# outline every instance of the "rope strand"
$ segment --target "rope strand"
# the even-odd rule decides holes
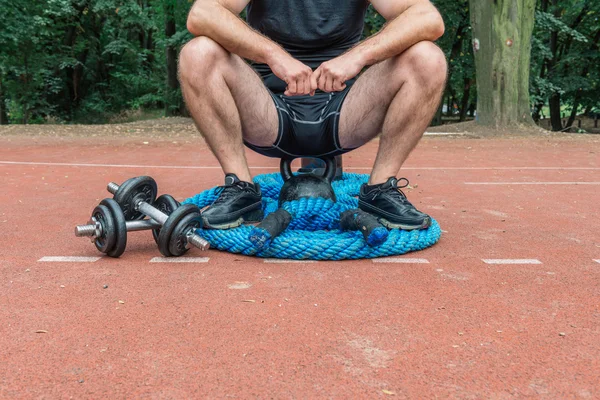
[[[339,227],[341,213],[358,207],[358,195],[362,184],[368,182],[368,175],[345,173],[341,180],[334,181],[332,185],[337,197],[337,202],[320,198],[306,198],[284,203],[283,208],[292,215],[292,221],[288,229],[261,249],[257,248],[250,240],[254,226],[243,226],[228,230],[198,230],[198,234],[211,243],[212,248],[233,253],[266,258],[326,260],[364,259],[400,255],[424,249],[434,245],[441,237],[440,225],[434,220],[429,228],[424,230],[406,231],[395,229],[390,231],[387,240],[379,246],[372,247],[368,245],[360,232],[342,231]],[[278,210],[278,196],[284,181],[279,173],[255,176],[254,182],[261,185],[263,196],[263,209],[266,215]],[[202,209],[212,204],[218,198],[218,188],[212,188],[182,202],[194,204]]]

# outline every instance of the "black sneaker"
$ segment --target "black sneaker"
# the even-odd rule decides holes
[[[391,229],[415,230],[428,228],[431,224],[431,217],[419,211],[410,203],[401,189],[409,185],[408,179],[402,178],[404,186],[398,186],[398,179],[394,177],[390,177],[386,183],[377,185],[370,186],[366,184],[362,185],[359,196],[359,208],[378,217],[382,224]]]
[[[241,225],[245,222],[259,222],[263,218],[262,205],[262,194],[259,185],[247,182],[240,181],[236,175],[232,174],[227,174],[225,180],[225,185],[218,188],[221,190],[218,198],[214,201],[212,205],[202,211],[202,216],[205,227],[215,229],[226,229],[235,228]]]

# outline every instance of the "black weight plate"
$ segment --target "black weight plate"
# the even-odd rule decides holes
[[[181,256],[188,251],[186,234],[191,228],[195,231],[197,229],[202,227],[202,220],[200,212],[187,215],[183,218],[173,231],[170,240],[169,247],[169,251],[172,256],[177,257]]]
[[[171,196],[167,194],[158,197],[154,203],[153,206],[165,214],[170,216],[181,204]],[[155,229],[152,231],[155,242],[158,244],[158,240],[160,229]]]
[[[114,199],[122,209],[125,220],[127,221],[142,220],[145,216],[134,208],[139,201],[143,201],[151,204],[155,201],[157,193],[157,185],[155,180],[148,176],[140,176],[142,177],[131,178],[123,183],[115,194]]]
[[[100,252],[105,254],[112,250],[116,242],[115,221],[109,208],[102,204],[99,205],[93,210],[92,215],[101,226],[102,232],[101,236],[95,239],[94,243],[96,247]]]
[[[168,257],[174,256],[170,253],[169,247],[173,233],[181,221],[188,215],[195,213],[200,213],[199,208],[195,205],[191,204],[187,204],[181,206],[174,211],[165,223],[160,231],[159,235],[158,244],[159,250],[163,256]]]
[[[105,206],[109,209],[111,213],[115,223],[116,241],[114,248],[107,253],[109,257],[117,258],[121,256],[124,252],[126,248],[127,242],[127,234],[126,221],[123,215],[123,212],[116,201],[112,199],[104,199],[100,204]]]

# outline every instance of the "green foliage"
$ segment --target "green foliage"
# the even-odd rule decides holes
[[[566,38],[571,38],[577,41],[586,43],[588,40],[587,38],[576,30],[570,27],[564,22],[562,20],[547,12],[537,11],[535,15],[536,23],[537,27],[541,30],[550,32],[554,31],[558,32],[561,37]]]
[[[54,120],[99,123],[126,109],[163,107],[165,99],[165,51],[167,46],[179,47],[191,37],[185,28],[185,20],[191,3],[186,0],[40,0],[33,2],[29,0],[0,0],[0,7],[4,12],[4,24],[0,32],[0,79],[4,101],[7,106],[10,121],[14,123],[26,123],[41,122],[50,117]],[[167,38],[164,31],[165,22],[164,5],[175,7],[176,34]]]
[[[168,63],[167,49],[178,49],[192,37],[186,30],[186,18],[193,0],[0,0],[0,8],[3,12],[0,34],[0,103],[0,112],[7,111],[11,123],[42,123],[48,119],[65,122],[103,123],[127,110],[163,108],[169,115],[180,111],[181,91],[167,83],[168,69],[173,73],[173,65]],[[539,0],[532,49],[532,102],[539,109],[553,96],[560,96],[560,101],[569,107],[575,105],[591,110],[600,103],[600,53],[598,46],[600,23],[600,3],[596,0]],[[446,34],[438,43],[447,55],[450,67],[446,99],[459,106],[463,112],[476,103],[475,76],[468,0],[433,0],[445,20]],[[385,20],[370,6],[365,21],[365,37],[376,33],[384,26]],[[166,29],[167,21],[175,22],[175,32]]]
[[[555,118],[554,130],[561,130],[563,126],[559,125],[563,109],[574,110],[573,117],[580,110],[592,110],[600,104],[600,71],[598,67],[600,60],[600,2],[593,0],[576,1],[572,0],[557,0],[551,2],[540,0],[536,14],[536,23],[534,33],[532,55],[531,93],[535,111],[534,117],[539,117],[538,113],[550,99],[550,112]]]
[[[371,5],[367,11],[365,19],[365,24],[364,37],[368,37],[380,31],[385,23],[385,19],[375,11],[375,10]]]

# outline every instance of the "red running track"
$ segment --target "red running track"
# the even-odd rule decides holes
[[[104,258],[94,262],[42,262],[43,257],[98,257],[94,247],[84,239],[73,238],[73,225],[85,223],[94,205],[106,196],[105,183],[144,174],[155,176],[161,191],[183,199],[223,181],[214,158],[199,139],[185,144],[154,140],[145,146],[140,139],[57,139],[4,137],[0,155],[0,350],[0,398],[362,398],[392,397],[399,398],[600,398],[600,261],[600,141],[592,139],[470,139],[426,138],[408,162],[404,174],[416,188],[408,192],[414,203],[437,218],[445,232],[438,246],[383,263],[368,261],[301,263],[276,263],[224,253],[189,251],[187,263],[150,263],[159,254],[148,233],[131,233],[127,253],[119,260]],[[367,173],[375,155],[375,142],[345,157],[346,170]],[[275,172],[278,161],[248,154],[254,173]]]

